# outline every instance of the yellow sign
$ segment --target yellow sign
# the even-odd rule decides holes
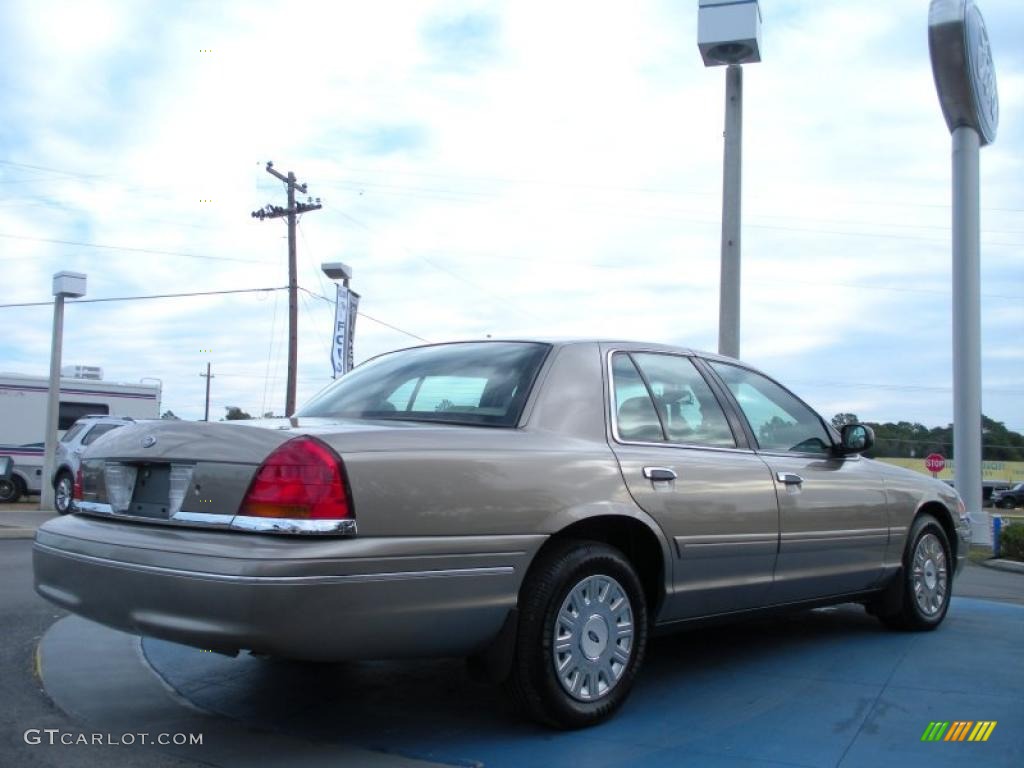
[[[1000,482],[1009,485],[1024,482],[1024,462],[994,461],[982,461],[983,481]],[[927,475],[932,474],[926,469],[924,457],[918,458],[896,458],[878,457],[879,461],[903,467]],[[945,468],[937,476],[940,480],[954,480],[954,460],[946,459]]]

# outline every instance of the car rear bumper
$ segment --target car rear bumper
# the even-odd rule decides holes
[[[293,658],[324,660],[463,655],[479,650],[497,635],[509,610],[515,606],[522,573],[545,537],[533,536],[317,539],[260,535],[228,531],[181,530],[72,516],[47,522],[38,531],[33,552],[36,589],[43,597],[73,612],[118,629],[218,651],[248,650]]]

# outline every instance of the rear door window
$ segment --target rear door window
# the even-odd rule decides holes
[[[688,357],[677,355],[649,353],[632,353],[633,360],[646,379],[651,391],[656,409],[661,417],[669,442],[710,447],[736,447],[736,443],[723,409],[703,376]]]
[[[88,422],[75,423],[61,438],[61,442],[71,442],[88,426]]]
[[[103,435],[122,426],[121,424],[114,424],[109,423],[105,424],[97,424],[82,440],[82,445],[89,445]]]

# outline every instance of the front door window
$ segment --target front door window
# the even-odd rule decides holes
[[[832,444],[830,437],[818,415],[790,393],[768,378],[741,367],[718,362],[710,363],[729,388],[747,419],[761,450],[772,451],[825,454],[830,453]]]

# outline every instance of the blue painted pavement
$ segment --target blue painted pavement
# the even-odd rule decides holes
[[[889,632],[857,606],[822,609],[780,619],[751,622],[654,639],[632,697],[616,717],[601,726],[578,732],[556,732],[519,720],[498,688],[469,679],[461,660],[309,664],[244,657],[233,659],[157,640],[146,639],[142,646],[151,665],[174,689],[200,707],[244,722],[250,726],[458,765],[519,768],[571,765],[589,768],[683,766],[770,768],[774,766],[901,766],[1024,766],[1024,607],[955,597],[945,623],[934,633]],[[921,735],[931,720],[998,720],[988,743],[920,742]]]

